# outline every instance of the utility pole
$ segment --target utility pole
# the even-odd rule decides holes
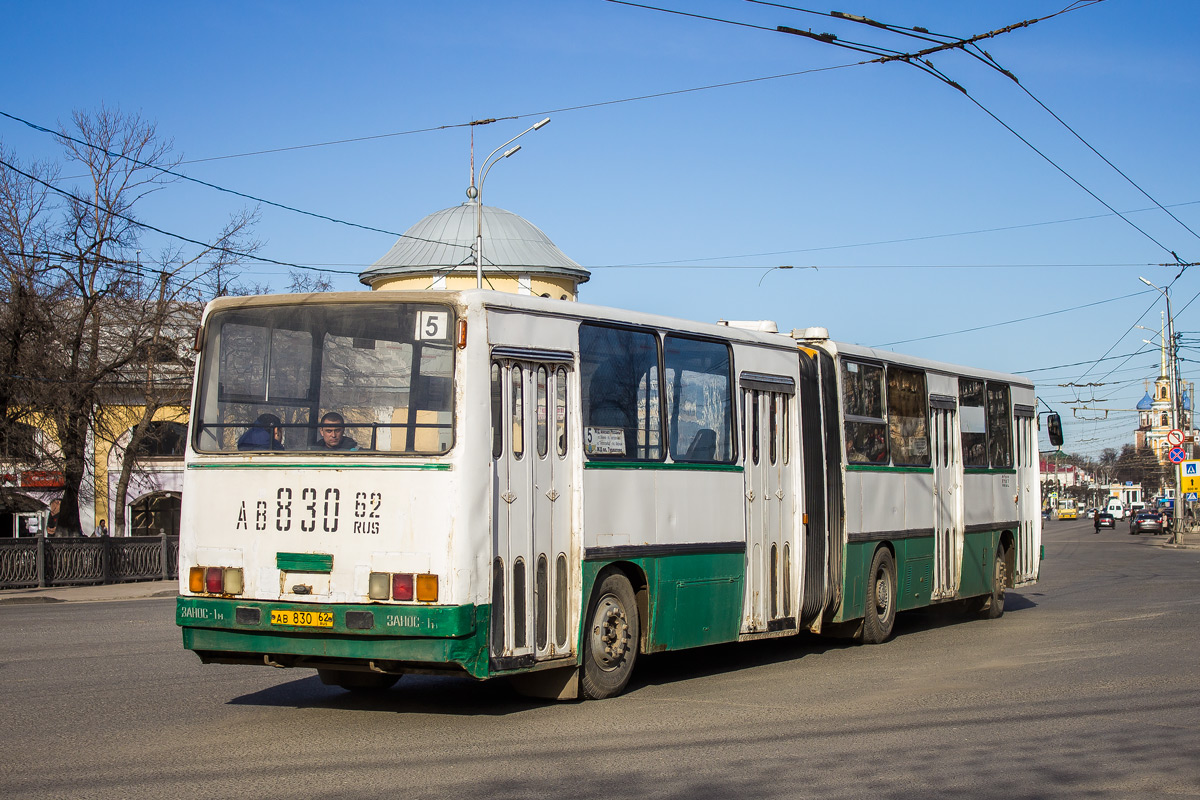
[[[1179,376],[1177,344],[1168,288],[1157,287],[1143,277],[1139,277],[1140,281],[1161,293],[1165,299],[1167,330],[1163,345],[1167,352],[1168,370],[1168,382],[1171,394],[1170,416],[1172,429],[1183,431],[1184,419],[1180,394],[1181,381]],[[1174,463],[1172,471],[1175,500],[1175,507],[1172,515],[1171,540],[1173,544],[1182,544],[1182,528],[1185,506],[1182,490],[1182,464]],[[1185,441],[1192,431],[1184,431]]]

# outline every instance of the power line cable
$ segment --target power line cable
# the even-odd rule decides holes
[[[301,209],[224,187],[207,181],[201,180],[162,166],[140,160],[125,154],[112,152],[98,145],[75,138],[63,132],[58,132],[1,110],[0,115],[25,125],[37,131],[99,151],[110,157],[125,160],[142,167],[152,169],[164,174],[226,193],[291,212],[367,231],[376,232],[413,240],[449,246],[465,246],[410,235],[376,227],[364,225]]]
[[[1127,299],[1147,293],[1151,290],[1143,290],[1134,293],[1059,310],[1006,321],[988,324],[960,330],[895,341],[871,346],[880,348],[920,341],[923,341],[974,332],[1054,316],[1060,314],[1089,308],[1104,304]]]
[[[105,212],[128,223],[186,243],[197,245],[212,251],[220,252],[243,259],[253,259],[254,261],[303,270],[353,275],[358,275],[357,272],[334,270],[320,270],[309,266],[266,258],[239,251],[219,245],[194,239],[159,228],[106,208],[95,202],[83,199],[52,184],[26,172],[1,159],[0,165],[73,201]]]

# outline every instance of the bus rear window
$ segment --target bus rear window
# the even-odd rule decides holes
[[[448,306],[374,303],[255,307],[214,313],[207,322],[192,446],[203,452],[289,452],[413,454],[442,454],[451,448],[453,424],[454,313]]]

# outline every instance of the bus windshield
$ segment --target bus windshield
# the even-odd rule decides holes
[[[451,449],[453,425],[454,313],[449,306],[429,304],[340,304],[249,307],[212,313],[206,324],[193,431],[193,447],[200,452],[316,453],[347,454],[358,452],[391,455],[440,454]]]

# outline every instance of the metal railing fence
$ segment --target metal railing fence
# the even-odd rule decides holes
[[[178,536],[161,535],[132,537],[39,537],[0,539],[0,589],[117,583],[145,580],[164,580],[178,578]]]

